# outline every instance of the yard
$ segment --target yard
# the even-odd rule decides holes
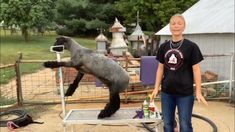
[[[1,58],[0,64],[2,65],[14,63],[18,55],[18,51],[23,53],[23,59],[28,60],[48,60],[55,59],[55,55],[49,52],[49,48],[53,43],[55,41],[56,35],[51,35],[49,36],[32,36],[30,42],[26,43],[24,41],[20,36],[8,36],[2,37],[1,44],[1,50],[0,54]],[[60,104],[55,105],[24,105],[23,108],[26,109],[35,121],[42,121],[45,123],[41,125],[37,124],[32,124],[26,127],[21,128],[16,131],[31,131],[35,132],[48,131],[48,129],[52,132],[58,132],[63,131],[62,121],[61,116],[62,109]],[[194,113],[202,115],[212,120],[218,126],[218,131],[227,132],[233,132],[235,128],[234,127],[234,116],[235,110],[233,105],[227,102],[219,101],[209,101],[209,106],[207,107],[195,101]],[[133,132],[137,130],[127,126],[120,125],[115,126],[100,126],[91,131],[103,132],[110,131],[119,132],[128,131]],[[84,109],[88,108],[101,109],[104,107],[105,103],[76,103],[72,104],[67,104],[66,107],[67,111],[71,109]],[[208,132],[212,131],[209,125],[202,121],[197,119],[193,119],[193,124],[195,132]],[[95,49],[95,39],[80,38],[76,38],[77,41],[81,43],[85,47]],[[37,71],[42,68],[42,64],[38,65],[28,65],[23,68],[23,73],[33,73]],[[87,125],[75,125],[75,130],[79,132],[85,131],[95,126]],[[134,103],[129,102],[128,104],[122,103],[121,106],[122,108],[127,107],[141,107],[142,102]],[[4,75],[5,80],[10,80],[14,75],[13,73],[4,71],[4,74],[1,70],[1,79],[2,79]],[[138,130],[143,131],[147,131],[138,123]],[[0,128],[1,132],[5,132],[10,131],[6,128]],[[161,107],[160,102],[158,100],[156,103],[160,110]],[[67,53],[62,57],[68,57],[69,55]],[[71,126],[68,126],[67,129],[71,131]],[[1,96],[1,103],[5,100]],[[1,85],[9,82],[3,82],[1,81]],[[32,76],[31,74],[28,76]],[[12,74],[12,76],[9,75]]]

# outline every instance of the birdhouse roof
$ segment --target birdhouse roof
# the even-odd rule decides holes
[[[104,36],[103,33],[101,33],[94,39],[97,41],[108,41],[107,37]]]
[[[140,36],[144,35],[144,34],[138,22],[134,31],[131,35],[132,36]]]
[[[117,18],[115,18],[115,21],[113,25],[110,30],[112,32],[125,32],[126,30],[126,28],[122,25],[121,24]]]

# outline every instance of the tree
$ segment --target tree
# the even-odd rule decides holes
[[[199,0],[181,0],[177,1],[173,0],[128,0],[130,1],[124,0],[120,0],[116,2],[116,6],[123,16],[124,16],[125,20],[125,24],[130,24],[136,22],[136,12],[139,11],[139,15],[141,20],[141,25],[143,29],[143,30],[154,31],[161,29],[164,26],[168,23],[171,16],[176,13],[181,13],[183,12]]]
[[[40,29],[42,29],[53,22],[55,14],[55,3],[54,5],[55,0],[0,0],[1,3],[0,8],[1,6],[0,19],[2,21],[4,21],[4,23],[7,27],[16,26],[20,27],[21,30],[25,40],[28,41],[29,39],[29,29],[35,28]]]
[[[103,0],[99,1],[95,0],[58,0],[57,5],[57,16],[56,21],[59,26],[60,24],[62,28],[61,28],[56,32],[63,35],[97,35],[97,29],[99,28],[108,29],[111,23],[113,23],[115,19],[115,17],[120,17],[120,13],[114,6],[114,0]]]

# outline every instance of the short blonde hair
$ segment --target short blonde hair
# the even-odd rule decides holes
[[[180,17],[183,21],[185,26],[186,24],[186,22],[184,16],[181,14],[178,13],[174,15],[170,18],[170,23],[174,17]]]

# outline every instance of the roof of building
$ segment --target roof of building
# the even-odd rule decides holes
[[[216,33],[234,33],[234,5],[234,0],[200,0],[190,8],[187,10],[182,14],[185,18],[186,22],[186,28],[184,32],[184,34],[195,34]],[[170,35],[169,24],[163,28],[154,35]]]

